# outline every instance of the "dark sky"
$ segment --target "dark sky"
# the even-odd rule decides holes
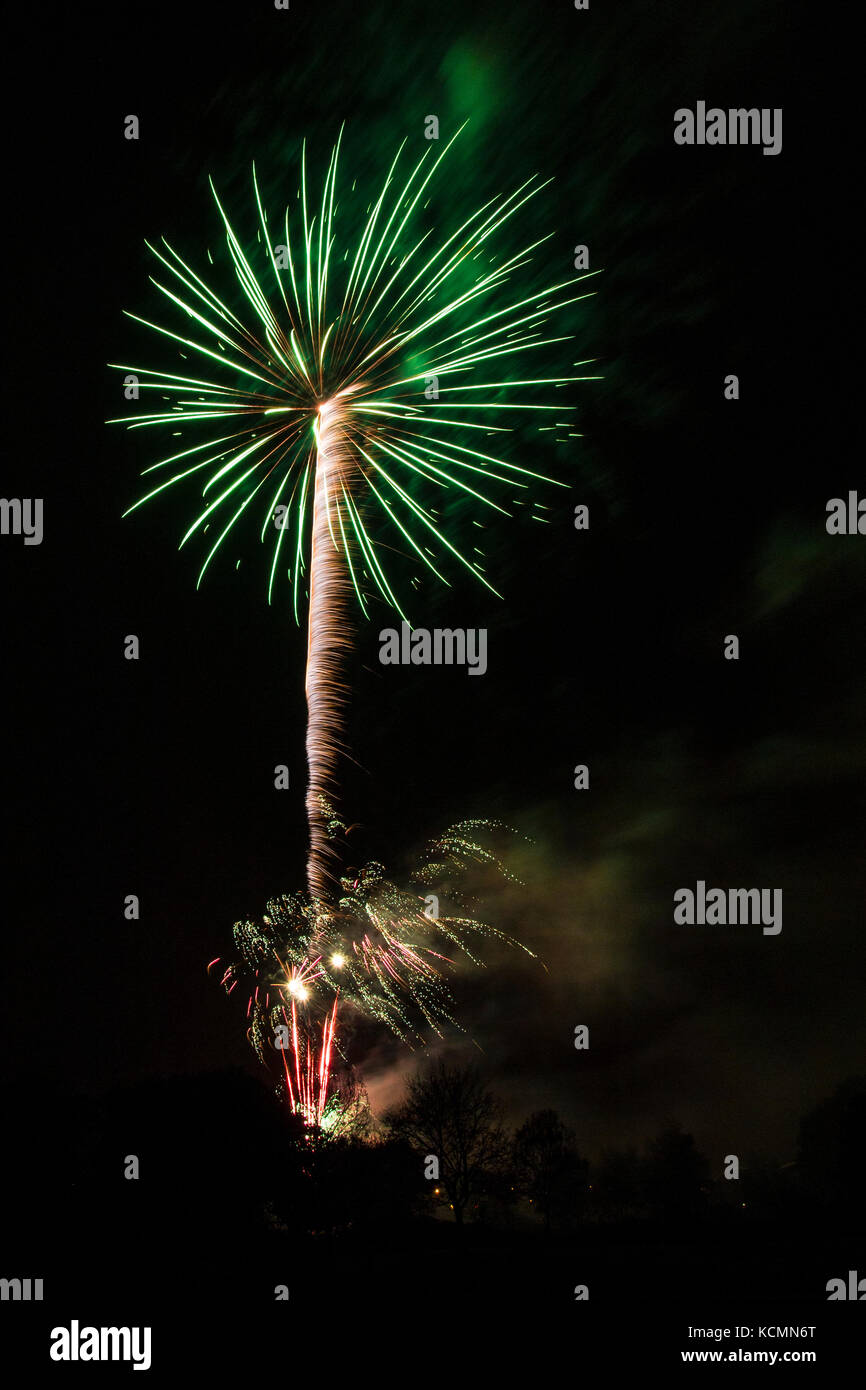
[[[260,572],[224,564],[197,594],[195,557],[175,550],[187,510],[171,500],[122,521],[154,444],[102,423],[122,405],[109,361],[126,360],[132,338],[121,309],[153,310],[143,238],[164,235],[200,265],[217,233],[207,174],[238,204],[247,197],[251,159],[293,197],[300,137],[322,158],[345,119],[350,163],[361,179],[381,175],[385,158],[433,112],[448,130],[471,118],[444,195],[468,206],[535,173],[556,178],[543,210],[552,260],[584,241],[602,277],[574,325],[582,355],[599,357],[605,379],[580,390],[581,440],[529,463],[566,479],[546,529],[503,518],[489,535],[489,564],[505,602],[467,584],[424,594],[424,626],[487,626],[490,668],[482,680],[444,669],[383,671],[376,658],[384,611],[360,632],[353,695],[353,745],[361,767],[346,789],[364,850],[401,869],[434,831],[467,815],[501,816],[535,844],[518,852],[523,888],[502,893],[491,907],[547,964],[495,951],[486,970],[460,976],[461,1017],[515,1120],[548,1103],[561,1110],[586,1150],[645,1139],[669,1116],[692,1128],[705,1150],[792,1152],[799,1115],[863,1064],[864,538],[826,536],[825,502],[864,484],[854,417],[860,384],[844,345],[858,328],[847,279],[853,249],[835,234],[853,200],[854,128],[827,99],[827,34],[814,38],[815,7],[770,1],[696,7],[683,1],[537,7],[449,1],[429,8],[294,2],[286,14],[260,3],[53,9],[12,21],[11,50],[36,76],[5,152],[7,267],[3,495],[45,498],[43,545],[2,537],[7,865],[4,874],[3,1058],[11,1077],[50,1072],[58,1086],[93,1092],[143,1076],[250,1065],[241,1015],[203,968],[228,948],[231,923],[303,882],[303,639],[284,605],[267,608]],[[783,153],[674,146],[673,110],[696,102],[784,108]],[[674,926],[672,893],[702,878],[712,885],[784,889],[784,930]],[[383,1104],[418,1058],[379,1038],[364,1061],[374,1103]],[[271,789],[276,762],[291,766],[294,792]],[[123,896],[141,895],[142,921],[124,922]],[[591,790],[572,790],[574,763],[590,764]],[[124,634],[141,636],[142,660],[122,660]],[[573,531],[574,503],[590,506],[590,532]],[[721,659],[725,634],[740,635],[740,662]],[[740,375],[741,400],[722,399],[725,373]],[[137,145],[121,138],[128,112],[142,119]],[[588,1055],[571,1046],[577,1023],[592,1029]]]

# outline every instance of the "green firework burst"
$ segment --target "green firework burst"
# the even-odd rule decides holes
[[[449,567],[463,566],[495,594],[476,547],[461,549],[449,536],[437,502],[456,494],[497,513],[509,514],[510,493],[531,497],[534,484],[556,482],[504,458],[498,435],[507,443],[513,411],[535,413],[546,428],[575,435],[566,387],[590,376],[534,376],[531,367],[545,348],[574,336],[548,334],[549,317],[589,296],[574,287],[598,271],[564,277],[539,290],[515,291],[514,278],[552,237],[548,233],[509,254],[499,248],[509,221],[547,186],[534,175],[509,194],[492,197],[446,233],[429,224],[430,187],[456,136],[437,154],[434,144],[404,173],[405,140],[374,199],[366,206],[354,186],[338,197],[340,132],[316,206],[308,195],[306,147],[296,205],[271,222],[253,165],[252,188],[258,224],[255,240],[242,245],[211,182],[239,292],[220,294],[166,242],[148,246],[162,269],[150,279],[171,306],[169,324],[128,314],[174,346],[181,360],[178,372],[117,363],[109,365],[138,378],[138,389],[162,398],[162,407],[114,420],[133,429],[156,428],[173,439],[169,452],[144,470],[154,483],[129,512],[177,487],[200,485],[201,504],[179,545],[200,538],[204,552],[198,583],[241,523],[254,518],[267,559],[269,603],[281,576],[293,584],[295,619],[309,556],[323,409],[330,409],[331,475],[324,497],[328,529],[365,615],[373,593],[405,617],[387,569],[388,552],[401,551],[447,585]]]

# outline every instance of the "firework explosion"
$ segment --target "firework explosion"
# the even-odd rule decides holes
[[[551,480],[476,446],[483,437],[509,433],[508,412],[536,412],[559,437],[574,437],[570,404],[523,399],[542,387],[548,394],[593,377],[512,375],[510,364],[572,335],[545,336],[546,318],[589,295],[569,291],[593,271],[515,296],[508,284],[549,235],[506,255],[494,248],[501,229],[546,186],[533,176],[512,193],[491,198],[441,239],[427,219],[427,189],[456,135],[437,156],[431,144],[406,175],[398,174],[405,144],[398,150],[377,197],[366,207],[337,199],[340,133],[315,212],[308,197],[305,145],[296,210],[271,229],[253,166],[253,190],[258,222],[255,243],[244,249],[211,182],[239,292],[236,311],[165,241],[149,248],[170,281],[151,280],[172,307],[182,331],[128,315],[177,345],[180,359],[206,362],[207,376],[111,363],[166,401],[166,408],[123,418],[131,429],[165,429],[184,443],[144,471],[162,477],[129,511],[197,477],[203,504],[179,544],[217,528],[200,568],[198,583],[244,517],[257,516],[261,544],[270,539],[268,602],[281,575],[291,582],[295,620],[306,580],[308,599],[306,676],[309,845],[306,894],[273,903],[258,927],[241,923],[235,930],[243,964],[258,980],[251,1002],[251,1039],[260,1049],[265,1018],[276,1027],[274,1009],[294,1040],[285,1079],[295,1107],[320,1118],[326,1099],[339,993],[405,1037],[410,1031],[408,1000],[432,1027],[448,1017],[436,950],[425,944],[431,925],[415,899],[389,884],[376,864],[351,883],[341,877],[335,826],[348,691],[343,670],[352,645],[352,596],[366,618],[375,596],[407,618],[383,564],[383,551],[398,548],[447,585],[448,564],[461,564],[493,593],[476,546],[468,555],[448,538],[435,503],[456,493],[498,513],[511,514],[504,502],[535,507],[530,485]],[[334,1001],[315,1035],[297,1023],[300,991],[326,992]],[[455,917],[435,924],[437,935],[464,949],[474,921]],[[285,981],[271,976],[280,949]],[[342,231],[348,221],[361,231],[353,238]]]
[[[407,889],[388,881],[383,865],[373,862],[341,882],[341,896],[330,906],[304,895],[284,895],[270,902],[262,919],[237,922],[233,931],[238,958],[223,969],[222,982],[230,994],[240,982],[247,990],[248,1037],[261,1061],[266,1064],[271,1047],[282,1052],[286,1093],[291,1107],[320,1127],[328,1108],[338,1000],[383,1024],[404,1041],[424,1040],[423,1024],[441,1036],[443,1024],[457,1025],[452,1012],[453,1000],[443,973],[455,965],[453,950],[480,966],[473,949],[475,938],[494,937],[534,954],[501,931],[470,914],[472,903],[464,884],[472,866],[487,866],[514,881],[503,862],[484,843],[485,836],[502,828],[494,822],[475,820],[456,825],[430,844]],[[438,914],[438,896],[420,891],[443,887],[458,911]],[[286,1058],[287,1049],[294,1060],[291,1068]]]

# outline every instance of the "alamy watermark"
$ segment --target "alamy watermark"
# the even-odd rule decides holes
[[[487,668],[487,629],[434,629],[412,628],[405,620],[399,629],[382,629],[379,634],[380,644],[379,658],[382,665],[467,665],[469,676],[485,674]]]
[[[151,1347],[152,1329],[148,1327],[80,1327],[78,1320],[73,1319],[69,1328],[59,1326],[52,1329],[50,1353],[51,1359],[57,1361],[132,1361],[134,1371],[150,1369],[151,1362]]]
[[[23,536],[25,545],[41,545],[43,537],[43,499],[20,498],[2,499],[0,501],[0,534]]]
[[[674,112],[674,141],[679,145],[763,145],[763,155],[778,155],[782,148],[782,108],[707,108],[706,101],[698,100],[694,112],[689,108],[680,108]]]
[[[705,880],[697,880],[696,889],[680,888],[674,892],[674,920],[677,924],[700,925],[728,925],[763,924],[763,935],[778,935],[782,929],[782,889],[706,888]]]
[[[0,1301],[43,1301],[43,1278],[33,1279],[29,1278],[0,1278]]]

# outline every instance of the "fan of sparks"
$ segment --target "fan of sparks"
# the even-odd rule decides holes
[[[236,922],[233,933],[238,957],[223,966],[222,983],[230,995],[239,984],[247,991],[248,1038],[263,1064],[274,1049],[282,1055],[285,1089],[291,1107],[319,1126],[333,1101],[331,1080],[338,1002],[384,1025],[404,1042],[425,1041],[423,1025],[440,1035],[445,1024],[457,1025],[452,1013],[453,1001],[445,976],[456,964],[456,952],[480,966],[474,943],[487,935],[534,955],[531,950],[476,916],[465,882],[473,866],[484,866],[515,882],[513,875],[485,841],[501,827],[493,821],[469,820],[452,827],[429,845],[408,889],[387,880],[383,865],[373,862],[342,882],[342,894],[331,906],[303,895],[285,895],[269,902],[262,919]],[[454,909],[440,916],[438,895],[427,892],[433,886],[446,891]]]
[[[210,182],[239,288],[232,308],[166,241],[148,246],[163,270],[150,279],[169,304],[173,326],[127,315],[177,345],[184,370],[166,371],[113,362],[136,381],[135,389],[161,397],[164,407],[120,419],[131,429],[162,428],[184,443],[146,469],[156,483],[129,511],[192,479],[201,483],[201,507],[179,543],[206,536],[198,583],[243,518],[254,516],[268,554],[268,600],[282,574],[293,584],[295,620],[308,559],[323,428],[328,428],[330,475],[322,497],[329,531],[365,615],[373,592],[405,617],[384,563],[383,550],[401,550],[447,585],[447,566],[460,563],[493,592],[477,545],[467,554],[448,537],[435,502],[449,489],[490,510],[510,514],[503,500],[525,506],[535,481],[553,482],[490,451],[489,437],[509,433],[507,411],[535,411],[558,437],[575,436],[572,405],[531,399],[538,387],[552,394],[588,376],[533,377],[530,362],[544,347],[570,338],[545,335],[548,316],[589,296],[571,289],[595,271],[568,277],[527,295],[508,294],[509,280],[553,234],[543,236],[509,255],[496,254],[496,234],[546,185],[533,176],[510,194],[492,197],[441,239],[430,219],[428,188],[455,137],[437,154],[432,142],[406,175],[400,173],[405,141],[387,172],[381,191],[368,207],[337,198],[341,134],[332,152],[319,205],[310,205],[304,147],[297,209],[271,224],[253,165],[252,182],[258,223],[255,241],[244,248]],[[530,373],[509,374],[516,362],[530,364]],[[342,235],[347,222],[357,229],[354,242]]]

